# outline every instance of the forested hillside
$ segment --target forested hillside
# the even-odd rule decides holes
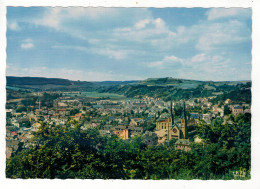
[[[50,78],[26,77],[7,77],[7,86],[15,86],[28,88],[32,90],[49,90],[72,91],[82,91],[106,93],[116,93],[130,98],[147,96],[157,98],[161,98],[166,101],[169,101],[171,97],[176,100],[195,98],[202,97],[217,96],[216,100],[224,100],[228,98],[235,102],[242,102],[251,103],[251,81],[228,81],[224,82],[202,81],[180,79],[168,78],[156,78],[139,81],[110,81],[98,82],[76,81],[72,81],[64,79]]]
[[[48,84],[59,85],[70,85],[73,83],[70,80],[57,78],[51,78],[33,77],[17,77],[7,76],[7,85],[11,86],[14,85],[44,85]]]

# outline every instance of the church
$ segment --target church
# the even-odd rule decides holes
[[[169,113],[165,113],[160,116],[156,122],[156,128],[155,133],[157,134],[158,138],[158,143],[161,143],[168,142],[172,139],[174,138],[177,139],[176,145],[177,145],[176,148],[181,149],[183,148],[177,144],[181,142],[183,145],[183,140],[187,146],[187,144],[189,145],[188,135],[187,124],[186,112],[185,107],[185,101],[183,104],[183,116],[181,120],[181,124],[175,123],[174,121],[174,117],[172,107],[172,102],[171,100],[170,115]],[[185,145],[185,149],[187,148]]]

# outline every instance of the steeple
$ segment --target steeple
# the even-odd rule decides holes
[[[183,103],[183,113],[185,121],[185,127],[186,125],[186,109],[185,100]]]
[[[182,125],[183,139],[188,139],[187,123],[186,110],[185,101],[184,103],[183,101],[183,111],[184,121],[184,125]]]
[[[172,96],[171,96],[170,109],[171,116],[172,120],[172,127],[174,124],[174,118],[172,104]]]

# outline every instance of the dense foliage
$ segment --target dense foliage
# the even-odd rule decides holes
[[[142,84],[134,85],[121,85],[101,87],[96,89],[98,92],[105,93],[114,93],[124,95],[130,98],[140,96],[140,97],[144,96],[148,96],[156,98],[160,98],[166,101],[170,101],[171,97],[174,100],[179,100],[195,98],[201,98],[205,97],[214,96],[219,92],[222,94],[218,94],[217,97],[212,100],[213,103],[217,103],[219,101],[225,101],[226,99],[230,99],[234,102],[242,102],[251,103],[251,95],[250,82],[245,84],[231,85],[224,84],[219,86],[212,85],[206,85],[207,82],[188,88],[182,87],[177,87],[173,85],[168,86],[168,85],[162,86],[164,85],[146,85]]]
[[[218,102],[219,101],[226,101],[224,100],[229,99],[234,103],[242,103],[240,102],[249,103],[250,105],[251,101],[251,89],[246,89],[237,87],[233,90],[229,91],[225,91],[223,94],[219,95],[211,101],[214,103]]]
[[[215,119],[211,125],[202,123],[196,127],[198,136],[204,140],[200,143],[192,143],[192,150],[187,152],[174,149],[174,140],[168,145],[146,146],[142,136],[138,136],[127,141],[122,140],[115,136],[109,137],[100,136],[97,129],[81,130],[77,122],[71,121],[64,126],[55,126],[43,124],[35,134],[35,140],[33,145],[28,149],[23,149],[16,155],[7,160],[6,175],[9,178],[54,178],[109,179],[235,179],[250,179],[250,115],[229,116],[229,123],[224,123],[222,119]],[[246,172],[245,177],[234,177],[233,172],[241,172]]]

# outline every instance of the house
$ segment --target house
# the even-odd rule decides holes
[[[66,115],[66,109],[57,109],[57,111],[60,116],[65,116]],[[51,112],[52,113],[52,112]],[[53,114],[52,114],[53,115]]]
[[[234,106],[232,109],[232,113],[235,115],[239,115],[238,114],[244,113],[243,108],[242,106],[236,105],[238,106]]]
[[[59,108],[67,108],[68,105],[66,103],[62,102],[58,102],[57,105]]]
[[[200,143],[204,140],[202,139],[198,136],[197,136],[194,138],[194,142],[196,143]]]
[[[16,138],[18,136],[17,132],[13,131],[11,133],[14,138]]]
[[[203,115],[198,113],[191,113],[187,124],[189,125],[187,126],[192,125],[199,122],[203,117]],[[181,123],[184,124],[183,122],[184,122],[183,116],[182,119]]]
[[[142,122],[143,124],[143,119],[139,118],[132,118],[129,124],[131,126],[139,126]]]
[[[122,130],[113,130],[113,134],[117,135],[118,137],[124,140],[129,139],[129,130],[128,129],[124,129]]]
[[[130,136],[133,137],[135,136],[143,133],[143,128],[141,127],[130,126],[128,127],[130,134]]]
[[[179,150],[190,151],[191,149],[189,140],[185,139],[179,139],[175,142],[174,147],[175,145],[175,150]]]
[[[203,113],[202,118],[207,124],[210,124],[211,122],[210,115],[208,114],[204,114]]]
[[[41,125],[41,124],[37,122],[33,124],[32,127],[32,131],[38,131],[38,130]]]
[[[224,108],[219,108],[216,104],[214,107],[213,105],[212,111],[215,116],[218,115],[220,115],[222,118],[224,115]]]
[[[9,159],[11,157],[12,153],[12,148],[7,146],[6,147],[6,159]]]
[[[245,108],[244,113],[251,113],[251,109],[246,109]]]
[[[123,130],[127,129],[127,127],[123,125],[117,125],[119,126],[115,126],[110,129],[114,130]]]
[[[105,136],[111,137],[112,134],[110,130],[99,130],[100,135]]]
[[[94,128],[98,126],[98,124],[96,123],[91,123],[90,126],[90,128]]]
[[[72,118],[76,120],[77,121],[78,121],[83,118],[82,114],[81,113],[77,113],[77,114],[74,115],[76,116],[69,116]]]
[[[231,100],[230,99],[226,99],[225,102],[225,104],[230,104],[231,102]]]

